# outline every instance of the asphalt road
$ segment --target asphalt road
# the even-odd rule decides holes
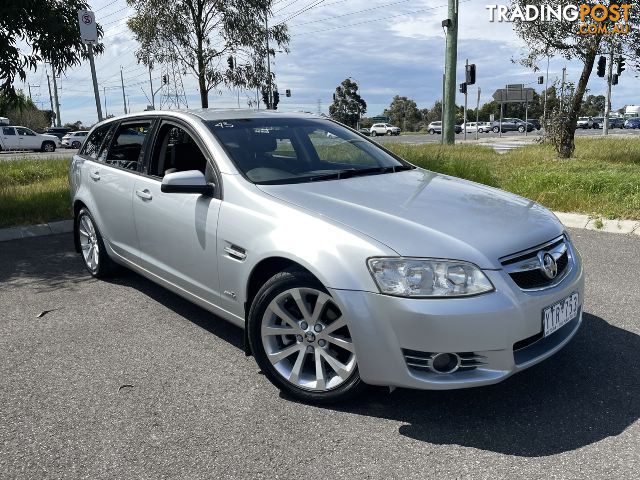
[[[296,403],[280,396],[259,371],[252,358],[243,356],[242,331],[131,272],[109,282],[90,279],[72,248],[70,234],[0,243],[0,479],[88,478],[93,479],[322,478],[412,478],[632,479],[640,473],[640,317],[640,237],[576,230],[571,233],[584,258],[587,280],[584,326],[571,343],[556,356],[497,385],[469,390],[442,392],[373,389],[357,402],[339,407],[319,408]]]

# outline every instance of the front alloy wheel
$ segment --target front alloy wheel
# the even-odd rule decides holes
[[[363,386],[358,373],[354,344],[344,315],[331,297],[313,276],[303,271],[285,271],[275,276],[263,286],[252,305],[249,320],[249,340],[258,364],[272,383],[285,392],[301,400],[320,403],[342,400],[357,393]]]

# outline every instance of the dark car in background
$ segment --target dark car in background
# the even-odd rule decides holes
[[[537,119],[528,119],[528,121],[527,122],[531,124],[536,130],[540,130],[541,128],[541,124],[539,120]]]
[[[45,133],[49,135],[53,135],[58,137],[61,141],[63,137],[70,132],[71,132],[71,129],[64,127],[51,127],[47,129]]]
[[[524,122],[523,120],[515,118],[503,118],[501,122],[499,121],[494,121],[493,126],[493,133],[499,133],[501,129],[503,133],[504,132],[513,131],[518,131],[524,134],[525,130],[530,133],[535,127],[529,122]]]
[[[624,127],[625,121],[625,119],[621,117],[612,117],[614,118],[609,118],[609,128],[626,128]],[[601,127],[603,126],[602,124]]]
[[[628,118],[624,123],[624,128],[627,129],[640,129],[640,117],[631,117],[633,118]]]

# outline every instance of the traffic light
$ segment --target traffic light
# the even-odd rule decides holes
[[[604,56],[600,56],[598,61],[597,70],[597,76],[601,77],[605,77],[606,61],[606,57]]]
[[[538,77],[538,81],[537,83],[541,85],[544,84],[544,76],[540,76]]]
[[[476,78],[476,65],[474,64],[468,64],[470,65],[466,65],[465,74],[465,82],[467,85],[471,85],[475,84]]]
[[[466,94],[467,92],[467,83],[465,82],[466,83],[461,83],[459,86],[459,92],[463,94]]]
[[[235,65],[234,59],[233,56],[230,55],[227,60],[227,61],[229,68],[229,69],[233,70]]]
[[[162,84],[164,85],[168,84],[168,75],[164,74],[166,75],[162,75]]]
[[[286,97],[291,97],[291,91],[290,89],[286,89],[285,93]]]
[[[618,83],[618,74],[613,74],[611,84],[613,85],[617,85]]]
[[[269,109],[271,108],[269,100],[269,92],[267,88],[263,86],[262,91],[262,95],[263,101],[267,109]]]
[[[273,110],[276,110],[279,102],[279,93],[276,89],[273,93]]]
[[[625,69],[625,59],[621,56],[619,56],[617,60],[617,72],[618,76],[622,74],[622,73]]]

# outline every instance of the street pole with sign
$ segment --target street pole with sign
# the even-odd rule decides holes
[[[87,44],[91,71],[98,118],[98,121],[102,121],[103,119],[98,87],[95,65],[93,51],[93,44],[97,43],[98,38],[94,12],[87,10],[79,10],[78,15],[81,39],[83,43]]]

